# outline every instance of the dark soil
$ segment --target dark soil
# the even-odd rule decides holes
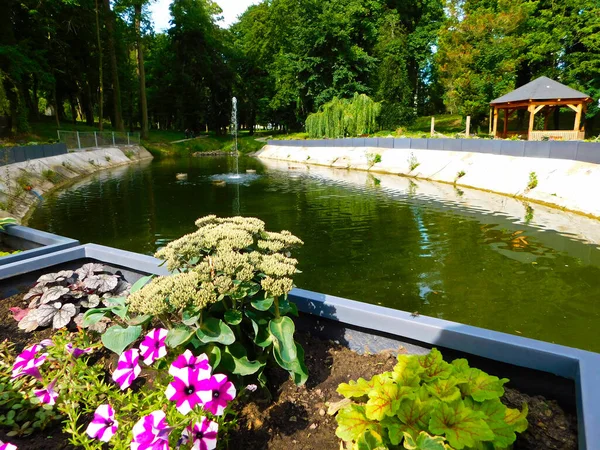
[[[271,369],[268,374],[273,398],[269,399],[257,392],[251,395],[238,413],[238,430],[230,434],[229,449],[262,450],[287,450],[340,449],[339,440],[335,434],[337,425],[334,417],[327,414],[328,404],[343,399],[336,391],[338,384],[362,377],[367,379],[381,372],[392,370],[397,360],[391,353],[381,353],[374,355],[360,355],[343,346],[299,333],[296,338],[304,346],[306,363],[310,376],[305,386],[297,387],[288,377],[288,373],[278,369]],[[507,386],[503,401],[507,406],[520,409],[525,401],[529,408],[529,429],[519,436],[513,448],[532,450],[575,450],[577,446],[577,424],[575,414],[566,412],[554,401],[539,396],[531,397]],[[52,336],[51,328],[28,334],[19,330],[9,308],[15,306],[26,308],[27,302],[22,302],[22,294],[0,301],[0,340],[8,339],[17,344],[18,351],[33,343]],[[61,433],[61,424],[34,436],[23,438],[8,438],[0,428],[0,440],[13,443],[21,450],[56,449],[74,449],[68,442],[68,436]]]

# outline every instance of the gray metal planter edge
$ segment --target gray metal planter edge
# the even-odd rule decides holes
[[[79,241],[23,226],[17,225],[7,225],[2,233],[8,236],[42,245],[39,247],[23,251],[19,253],[0,258],[0,267],[13,263],[42,255],[58,251],[79,245]]]
[[[439,346],[521,367],[533,369],[554,374],[574,381],[576,386],[579,441],[579,449],[597,449],[600,435],[600,354],[507,334],[425,316],[413,317],[410,313],[296,288],[291,292],[290,297],[302,312],[345,324]],[[165,275],[169,272],[158,259],[149,256],[93,244],[87,244],[0,267],[0,280],[21,274],[84,258],[88,258],[152,274]]]

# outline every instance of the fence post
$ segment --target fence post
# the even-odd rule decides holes
[[[130,145],[130,132],[127,132],[127,140],[128,144],[126,145]]]
[[[113,130],[112,134],[112,138],[113,146],[117,145],[115,143],[115,134]]]
[[[77,135],[78,149],[81,149],[81,145],[79,131],[76,132]]]
[[[97,149],[98,147],[98,145],[97,132],[94,132],[95,141],[95,145]]]
[[[467,116],[466,121],[466,137],[468,138],[470,137],[470,133],[471,117],[469,116]]]
[[[61,142],[60,131],[61,130],[57,130],[58,138],[58,142]]]
[[[433,115],[431,118],[431,122],[430,133],[431,137],[433,137],[435,133],[435,119]]]

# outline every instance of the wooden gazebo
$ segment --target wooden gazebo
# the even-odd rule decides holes
[[[587,94],[578,91],[546,77],[540,77],[491,102],[491,106],[493,110],[493,137],[505,138],[516,135],[527,135],[528,140],[541,140],[545,138],[553,140],[583,140],[585,134],[581,119],[586,110],[587,106],[592,100]],[[556,108],[570,107],[576,114],[573,130],[547,130],[549,114]],[[508,120],[515,111],[526,109],[529,113],[529,126],[527,131],[508,131]],[[534,131],[534,125],[535,115],[544,109],[544,131]],[[498,131],[498,122],[501,110],[504,110],[503,119],[503,129]]]

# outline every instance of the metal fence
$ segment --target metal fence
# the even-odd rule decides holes
[[[63,142],[58,144],[31,145],[25,146],[0,148],[0,166],[48,157],[61,155],[67,153],[67,147]]]
[[[68,131],[58,130],[58,139],[60,143],[65,143],[68,149],[73,150],[102,147],[126,145],[135,145],[140,144],[140,132],[114,132],[110,131],[104,132],[90,132]]]
[[[274,140],[268,140],[269,145],[297,147],[368,147],[409,150],[429,150],[482,153],[511,156],[575,160],[577,161],[600,164],[600,142],[564,141],[533,141],[477,139],[427,138],[344,138],[346,139]]]

